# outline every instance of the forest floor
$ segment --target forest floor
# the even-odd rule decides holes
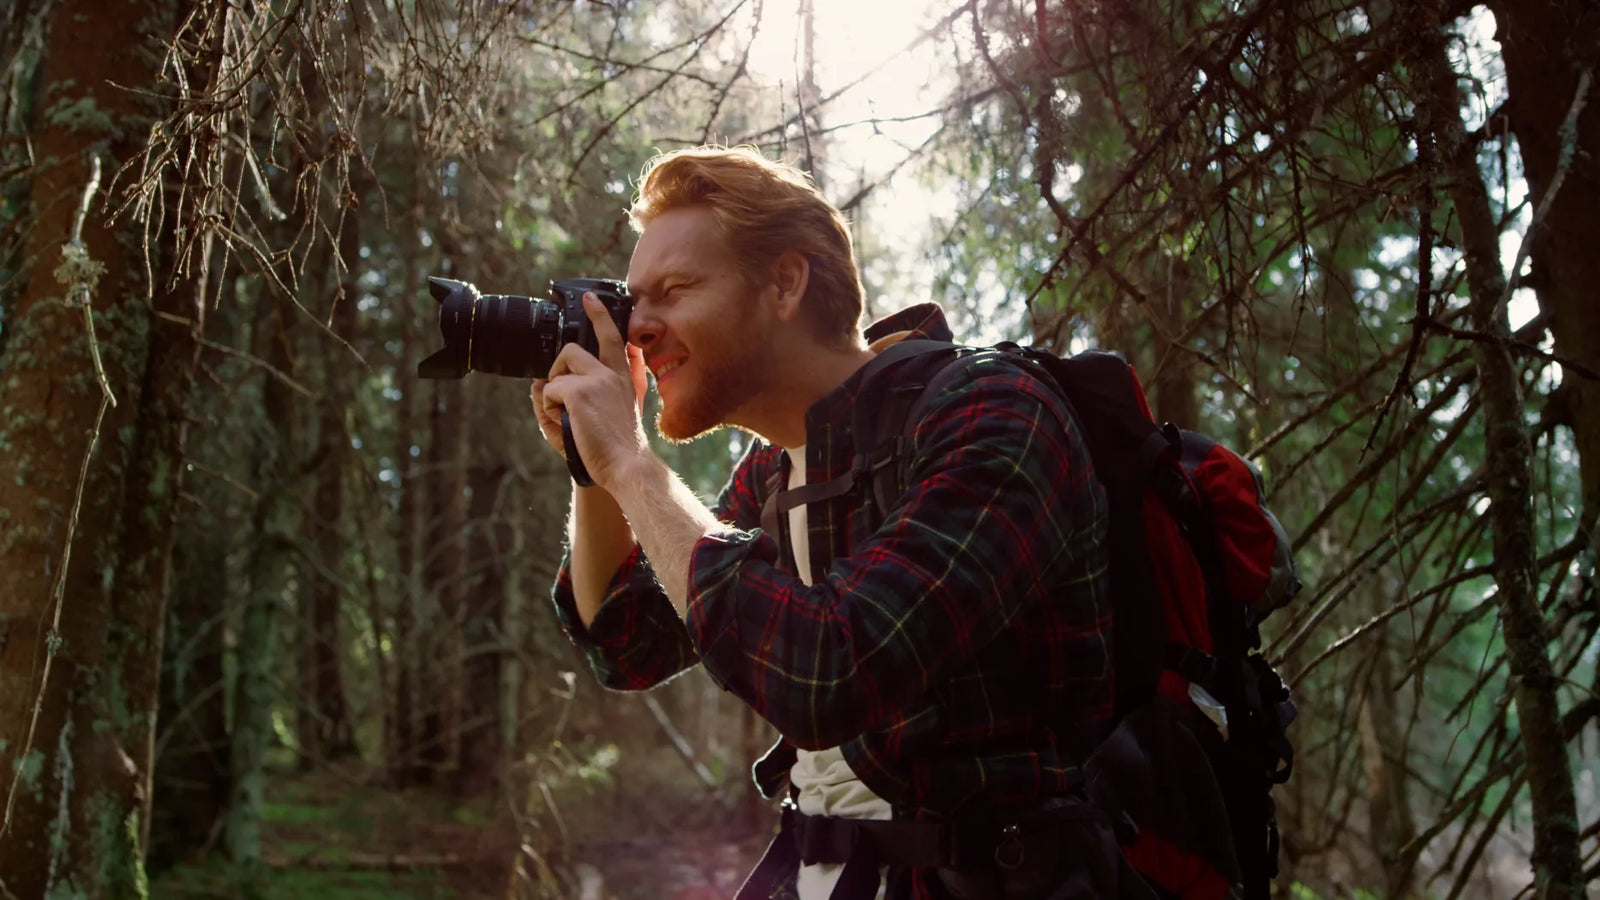
[[[762,850],[767,836],[731,823],[742,818],[704,799],[687,809],[682,798],[628,797],[615,788],[570,796],[545,794],[559,814],[530,840],[522,838],[502,796],[464,804],[437,789],[387,790],[369,771],[348,767],[330,772],[279,774],[270,784],[263,812],[263,871],[243,885],[237,869],[224,862],[219,851],[154,877],[149,894],[155,900],[256,897],[268,900],[478,900],[710,900],[732,896]]]

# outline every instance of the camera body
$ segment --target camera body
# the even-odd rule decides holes
[[[598,355],[598,341],[583,305],[584,293],[595,293],[625,339],[633,303],[624,283],[614,279],[576,278],[552,281],[549,301],[514,295],[482,295],[472,283],[430,276],[428,288],[440,307],[439,327],[446,346],[418,363],[418,376],[432,379],[460,378],[473,371],[519,378],[544,378],[563,346],[575,342],[592,354]]]

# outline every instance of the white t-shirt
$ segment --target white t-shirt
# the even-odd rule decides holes
[[[892,807],[856,777],[838,747],[818,751],[797,750],[797,759],[790,771],[791,783],[797,792],[796,803],[804,814],[866,819],[891,819]],[[843,864],[820,864],[801,866],[797,883],[799,900],[828,900],[844,868]],[[805,505],[789,510],[788,530],[799,576],[808,587],[813,583],[809,552],[808,523]],[[804,445],[786,450],[790,460],[789,490],[807,483]],[[882,898],[884,890],[881,882],[878,894]]]

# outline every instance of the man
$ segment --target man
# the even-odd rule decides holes
[[[697,663],[774,725],[784,739],[756,766],[755,777],[769,797],[787,786],[796,809],[741,896],[985,898],[1099,896],[1100,887],[1060,888],[1105,859],[1068,862],[1060,821],[1084,819],[1073,802],[1081,762],[1112,721],[1109,606],[1104,569],[1105,502],[1085,448],[1058,394],[1037,376],[1000,360],[976,364],[930,403],[912,433],[903,492],[890,510],[876,510],[867,490],[816,491],[848,473],[866,438],[853,433],[852,412],[888,388],[867,366],[882,347],[904,337],[952,338],[939,309],[916,306],[858,333],[862,292],[847,224],[803,173],[746,149],[703,148],[660,155],[647,167],[630,218],[640,235],[627,276],[635,304],[625,343],[596,300],[585,301],[600,338],[598,358],[570,344],[531,394],[545,436],[560,452],[562,410],[596,487],[574,489],[569,558],[554,591],[560,620],[609,688],[646,689]],[[649,369],[662,399],[657,428],[670,440],[687,440],[723,425],[759,435],[712,510],[707,508],[649,448],[639,416]],[[785,484],[791,508],[775,517],[771,502]]]

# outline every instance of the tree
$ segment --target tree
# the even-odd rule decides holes
[[[1590,199],[1600,187],[1600,175],[1581,161],[1588,149],[1600,145],[1600,108],[1592,102],[1595,33],[1600,24],[1593,10],[1576,2],[1524,3],[1489,3],[1496,18],[1509,92],[1502,112],[1514,135],[1533,210],[1518,259],[1526,252],[1534,270],[1528,275],[1513,270],[1511,280],[1532,285],[1549,320],[1555,346],[1570,372],[1552,399],[1551,419],[1570,427],[1577,448],[1583,477],[1582,520],[1591,536],[1600,513],[1600,345],[1600,312],[1590,300],[1589,287],[1595,283],[1597,263],[1580,236],[1593,233],[1597,213]]]
[[[0,442],[9,447],[0,499],[5,535],[0,551],[6,640],[0,650],[0,680],[11,686],[0,701],[0,729],[9,781],[0,833],[0,868],[8,891],[22,897],[64,891],[106,896],[142,896],[160,654],[177,491],[183,464],[187,395],[195,367],[205,282],[204,248],[167,280],[170,259],[159,252],[165,225],[191,222],[204,207],[175,208],[149,228],[129,215],[112,219],[111,175],[141,159],[149,124],[164,112],[159,95],[129,88],[157,85],[164,43],[191,10],[154,2],[130,6],[144,39],[129,41],[89,3],[57,4],[40,51],[39,83],[50,86],[30,133],[38,164],[31,173],[31,207],[25,257],[33,267],[7,316],[3,399],[8,411]],[[84,20],[108,23],[98,30],[82,28]],[[208,69],[198,65],[188,74],[205,79]]]
[[[1539,600],[1535,526],[1533,521],[1531,446],[1525,426],[1521,382],[1510,347],[1511,333],[1502,302],[1507,282],[1499,260],[1498,232],[1473,145],[1467,141],[1459,111],[1463,105],[1446,49],[1447,37],[1439,24],[1440,5],[1420,3],[1416,28],[1419,140],[1435,142],[1440,177],[1447,187],[1459,221],[1470,303],[1468,318],[1478,335],[1473,351],[1485,418],[1485,477],[1490,506],[1494,578],[1534,818],[1534,887],[1540,897],[1581,898],[1586,892],[1572,775],[1549,652],[1550,634]]]

